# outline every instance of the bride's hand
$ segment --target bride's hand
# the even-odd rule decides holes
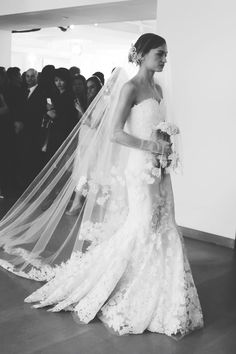
[[[166,155],[167,155],[167,158],[172,152],[171,144],[172,146],[172,144],[163,140],[160,140],[156,141],[150,141],[149,145],[150,149],[150,150],[153,154]]]
[[[172,149],[172,143],[166,141],[162,141],[161,144],[162,144],[163,154],[167,156],[168,159],[168,156],[172,154],[173,150]]]

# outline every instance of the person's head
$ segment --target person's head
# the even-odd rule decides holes
[[[103,86],[105,82],[104,75],[102,72],[96,72],[92,75],[95,76],[97,76],[100,80]]]
[[[145,66],[147,69],[159,72],[162,71],[166,62],[167,52],[167,47],[165,39],[162,37],[152,33],[145,33],[139,37],[135,44],[131,47],[128,58],[129,62],[132,62],[140,66]]]
[[[59,91],[61,93],[67,90],[70,90],[71,88],[71,80],[69,70],[65,68],[57,68],[59,69],[55,69],[54,76],[54,81],[55,85]]]
[[[27,70],[25,74],[25,80],[28,88],[35,86],[38,82],[38,72],[34,69],[31,68]]]
[[[7,82],[7,76],[6,72],[5,67],[0,67],[0,93],[4,91],[5,88],[6,90]]]
[[[71,66],[73,67],[70,67],[69,71],[72,79],[77,76],[80,75],[80,68],[75,66]]]
[[[6,71],[5,67],[1,66],[0,67],[0,74],[2,74],[6,75]]]
[[[87,85],[85,77],[82,75],[78,75],[72,79],[72,89],[75,97],[79,99],[80,104],[81,104],[83,109],[86,110],[87,106]]]
[[[16,86],[14,85],[18,86],[21,86],[22,84],[22,80],[20,70],[18,67],[11,67],[7,69],[7,76],[10,84]]]
[[[50,84],[54,81],[54,77],[55,67],[54,65],[48,65],[44,66],[41,72],[40,81],[41,82],[43,83],[41,84],[45,84],[50,83]]]
[[[81,94],[82,93],[87,92],[87,87],[86,80],[84,76],[79,74],[79,75],[73,78],[72,81],[72,87],[73,91],[76,96]]]
[[[88,103],[89,105],[96,96],[102,87],[102,84],[100,80],[97,76],[91,76],[91,77],[87,79],[87,97]]]

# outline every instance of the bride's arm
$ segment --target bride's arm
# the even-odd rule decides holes
[[[114,128],[112,134],[111,141],[126,146],[133,148],[139,149],[152,152],[156,154],[160,154],[165,153],[165,149],[169,148],[169,144],[162,144],[164,143],[148,140],[141,139],[125,132],[124,129],[125,124],[135,100],[136,94],[136,90],[134,85],[130,82],[128,82],[122,88],[114,119],[115,125],[114,123]]]

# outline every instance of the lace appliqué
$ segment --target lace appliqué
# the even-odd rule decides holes
[[[49,281],[55,276],[56,272],[56,267],[53,267],[42,262],[40,258],[36,255],[33,255],[32,252],[28,252],[21,248],[13,248],[13,249],[5,247],[4,250],[10,255],[16,255],[22,257],[22,266],[26,262],[28,263],[27,270],[22,271],[20,267],[19,270],[10,263],[4,260],[0,260],[1,266],[15,274],[22,277],[38,281]]]

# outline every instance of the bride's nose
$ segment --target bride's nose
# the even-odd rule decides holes
[[[166,62],[167,64],[167,57],[165,55],[162,60],[164,65]]]

